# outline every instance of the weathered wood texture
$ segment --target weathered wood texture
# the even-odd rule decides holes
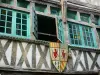
[[[49,46],[39,44],[23,42],[14,41],[10,40],[0,39],[0,67],[1,67],[0,69],[4,69],[18,71],[26,71],[26,70],[34,72],[37,71],[41,71],[43,70],[47,72],[58,72],[55,68],[53,64],[51,63],[51,59],[49,50]],[[92,52],[88,50],[88,51],[83,50],[79,48],[75,49],[77,48],[71,47],[70,50],[72,57],[73,58],[69,58],[68,61],[67,65],[64,71],[64,73],[72,72],[73,71],[77,72],[78,71],[82,72],[83,71],[92,71],[97,72],[100,67],[100,51],[98,50],[95,51],[95,48]]]

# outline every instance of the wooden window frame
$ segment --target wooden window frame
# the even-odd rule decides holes
[[[73,46],[78,46],[83,47],[92,48],[97,47],[96,43],[94,42],[96,41],[94,36],[94,32],[93,32],[91,27],[88,26],[86,26],[72,22],[69,22],[68,20],[68,24],[69,34],[70,44]],[[72,24],[78,26],[79,26],[80,39],[81,43],[82,44],[79,44],[71,43],[71,39],[72,40],[70,35],[71,33],[70,34],[70,29],[69,25],[71,25]],[[87,33],[85,33],[86,35],[84,36],[83,32],[86,32],[81,28],[87,28],[87,27],[91,30],[89,32],[88,30],[90,40],[92,37],[92,40],[90,41],[86,41],[87,43],[90,42],[91,45],[87,44],[85,44],[85,42],[84,38],[87,37],[85,38],[89,37],[87,35],[86,37]],[[72,33],[73,35],[75,34],[73,33]],[[91,33],[91,37],[90,35]],[[92,46],[92,44],[93,44],[93,45]]]
[[[6,29],[5,32],[0,32],[0,35],[13,36],[13,37],[26,38],[30,38],[30,28],[29,15],[28,13],[24,13],[20,11],[19,13],[23,14],[27,14],[27,21],[26,28],[27,26],[26,31],[27,35],[25,36],[21,35],[17,35],[16,32],[16,28],[17,30],[16,25],[17,27],[16,22],[16,17],[17,19],[16,14],[19,12],[17,11],[4,8],[0,8],[0,15],[1,15],[1,11],[2,9],[7,11],[11,11],[12,13],[12,19],[11,23],[12,21],[11,32],[10,34],[6,33]],[[7,19],[7,12],[6,15],[6,20],[4,21],[7,22],[9,21],[6,21]],[[10,27],[6,27],[6,23],[4,29],[5,27],[5,29]],[[21,27],[21,31],[24,31],[22,29]],[[1,16],[0,17],[0,22],[1,20]],[[22,26],[22,22],[21,20],[21,24]],[[21,33],[22,35],[22,32]]]

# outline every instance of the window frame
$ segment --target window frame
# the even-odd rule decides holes
[[[67,12],[67,18],[75,20],[79,20],[78,19],[77,11],[68,9]],[[68,12],[72,12],[73,13],[74,11],[75,15],[75,18],[72,18],[68,17]]]
[[[6,8],[0,8],[0,13],[1,11],[1,9],[3,9],[8,11],[12,11],[12,20],[11,33],[9,34],[2,32],[0,32],[0,35],[11,36],[12,37],[25,38],[27,39],[30,38],[30,23],[29,14],[27,14],[27,36],[20,36],[16,35],[16,13],[19,12],[19,11],[8,9]],[[20,13],[24,13],[22,12],[20,10]],[[0,20],[1,22],[1,18]],[[1,15],[1,12],[0,14]],[[0,16],[0,17],[1,17],[2,16]],[[6,24],[5,23],[5,25],[6,25]]]
[[[90,26],[91,30],[92,36],[94,44],[94,46],[86,46],[84,42],[86,42],[84,40],[82,28],[83,26],[86,27],[90,27],[85,25],[84,25],[72,22],[68,21],[66,22],[69,22],[68,25],[68,32],[69,36],[68,36],[70,43],[71,46],[81,47],[88,48],[97,48],[97,44],[95,38],[95,36],[93,35],[95,35],[93,31],[93,28],[91,27]],[[82,45],[72,44],[71,41],[70,33],[69,29],[69,23],[71,23],[78,24],[79,25],[80,33],[80,38],[82,39],[80,39],[82,43]]]
[[[83,12],[79,12],[80,14],[80,21],[88,23],[91,23],[91,18],[90,14],[85,13]],[[81,19],[81,15],[86,15],[82,17],[86,17],[87,15],[88,19],[88,22],[84,21]]]

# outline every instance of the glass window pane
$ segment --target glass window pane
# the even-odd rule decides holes
[[[17,30],[16,33],[17,35],[21,35],[21,30]]]
[[[20,18],[21,18],[21,13],[17,13],[17,17]]]
[[[22,31],[22,35],[25,36],[27,36],[27,32],[26,31]]]
[[[47,6],[45,5],[39,4],[35,4],[35,7],[36,11],[43,12],[45,12],[45,10]]]
[[[17,23],[21,23],[21,19],[18,19],[17,17],[16,21]]]
[[[12,25],[12,23],[8,22],[7,23],[7,27],[11,27]]]
[[[75,44],[78,44],[78,40],[75,40]]]
[[[75,11],[68,10],[67,15],[67,17],[75,20],[76,18],[76,16],[77,12]]]
[[[24,30],[28,29],[27,28],[26,25],[23,25],[22,28]]]
[[[59,16],[60,14],[60,8],[51,7],[51,13],[52,15],[56,15]]]
[[[27,20],[22,20],[22,24],[27,24]]]
[[[27,8],[29,4],[29,1],[23,0],[17,0],[17,5],[20,7]]]
[[[21,25],[20,24],[16,24],[16,28],[19,29],[21,29]]]
[[[81,21],[88,22],[89,24],[89,19],[90,15],[88,14],[81,13],[80,15]]]
[[[11,34],[11,29],[10,28],[6,28],[6,33]]]
[[[12,16],[12,11],[8,11],[7,15]]]
[[[74,40],[72,38],[71,40],[71,44],[74,44]]]
[[[4,32],[3,33],[5,32],[5,28],[4,27],[0,27],[0,32]]]
[[[7,21],[13,22],[12,21],[12,17],[7,16]]]
[[[2,9],[1,10],[1,14],[6,15],[6,10]]]
[[[5,22],[4,21],[0,21],[0,26],[6,27],[5,26]]]
[[[2,15],[1,16],[1,20],[6,20],[6,16]]]
[[[22,14],[22,18],[25,19],[27,19],[27,15],[26,14]]]

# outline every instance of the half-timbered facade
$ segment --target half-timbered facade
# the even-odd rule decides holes
[[[21,75],[25,74],[26,75],[30,75],[34,74],[41,75],[39,74],[49,75],[53,74],[55,75],[59,74],[64,75],[74,74],[75,75],[79,74],[80,75],[100,75],[100,9],[100,1],[98,0],[0,0],[0,74],[3,75],[17,75],[17,74]]]

